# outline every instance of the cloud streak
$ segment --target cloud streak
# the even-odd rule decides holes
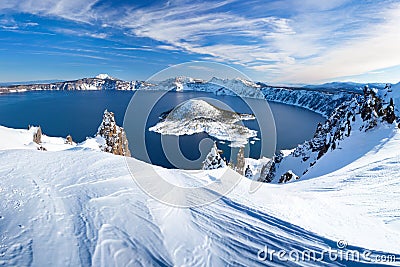
[[[28,13],[40,16],[60,18],[87,25],[81,28],[54,28],[50,30],[59,34],[100,39],[124,39],[115,36],[115,32],[122,32],[128,39],[113,49],[134,53],[161,50],[171,54],[190,55],[195,56],[200,60],[210,60],[238,65],[247,69],[255,79],[283,83],[302,82],[306,83],[327,81],[367,73],[399,65],[400,53],[398,46],[400,42],[400,30],[395,26],[400,25],[400,5],[393,0],[367,1],[333,0],[329,1],[311,0],[272,0],[268,2],[259,0],[244,3],[240,1],[232,0],[206,2],[202,1],[171,0],[161,6],[156,4],[139,7],[127,3],[117,8],[109,8],[112,4],[97,0],[28,0],[24,1],[4,0],[0,2],[0,11],[11,13]],[[4,23],[0,22],[0,30],[21,30],[21,25],[14,23]],[[136,42],[129,45],[130,40],[155,40],[153,48]],[[24,27],[36,27],[35,22],[29,22]]]
[[[52,16],[60,17],[66,19],[83,22],[88,22],[94,18],[96,13],[93,7],[99,0],[26,0],[22,1],[6,0],[2,0],[0,3],[0,10],[7,11],[12,11],[16,12],[33,14],[37,15]]]

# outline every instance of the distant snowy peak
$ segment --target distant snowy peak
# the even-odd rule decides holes
[[[176,76],[178,77],[169,78],[165,80],[161,81],[155,81],[151,83],[147,86],[146,84],[143,89],[161,90],[189,91],[191,91],[194,84],[202,84],[207,82],[203,80],[190,77],[182,76]]]
[[[243,79],[244,78],[227,79],[223,79],[215,77],[214,77],[208,82],[215,84],[232,87],[244,87],[261,88],[261,85],[260,85],[249,80]]]
[[[225,95],[246,97],[251,98],[264,99],[263,93],[260,90],[261,86],[253,82],[243,79],[239,78],[233,79],[222,79],[214,77],[210,81],[183,76],[179,76],[163,80],[165,81],[155,82],[156,86],[150,86],[142,89],[163,90],[188,91],[208,92],[218,95]]]
[[[251,81],[240,78],[232,79],[222,79],[214,77],[207,83],[221,86],[222,88],[216,93],[227,95],[235,95],[252,98],[260,99],[264,99],[264,96],[260,89],[261,89],[261,86]]]
[[[112,80],[116,80],[116,79],[107,74],[100,74],[95,77],[96,78],[105,80],[107,79]]]

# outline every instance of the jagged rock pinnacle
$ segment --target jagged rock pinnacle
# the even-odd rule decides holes
[[[105,110],[103,115],[103,119],[98,129],[97,136],[104,138],[105,142],[100,148],[104,151],[112,154],[125,156],[130,157],[131,155],[128,145],[128,139],[127,141],[125,130],[121,127],[116,124],[114,114],[115,113]]]

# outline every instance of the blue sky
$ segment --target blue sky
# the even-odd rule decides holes
[[[1,0],[0,5],[0,82],[52,79],[71,79],[94,76],[99,73],[106,73],[122,79],[146,79],[155,73],[169,66],[190,61],[207,61],[223,63],[236,68],[255,80],[273,83],[318,83],[334,81],[385,82],[400,82],[400,1],[388,0],[377,1],[367,0],[358,1],[338,0],[323,1],[319,0],[263,0],[188,1],[184,0],[158,1],[53,0]]]

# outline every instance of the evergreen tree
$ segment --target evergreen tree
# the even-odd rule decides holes
[[[385,115],[383,116],[383,120],[387,121],[390,125],[391,124],[396,120],[396,117],[394,111],[394,103],[392,98],[390,98],[390,102],[388,106],[386,107],[385,111]]]
[[[220,154],[223,151],[219,150],[218,150],[216,142],[214,142],[213,146],[208,154],[206,158],[203,162],[203,170],[210,170],[214,169],[223,168],[227,166],[225,161],[222,158]]]
[[[247,167],[245,171],[245,177],[251,179],[253,178],[253,172],[251,170],[249,165],[247,165]]]

